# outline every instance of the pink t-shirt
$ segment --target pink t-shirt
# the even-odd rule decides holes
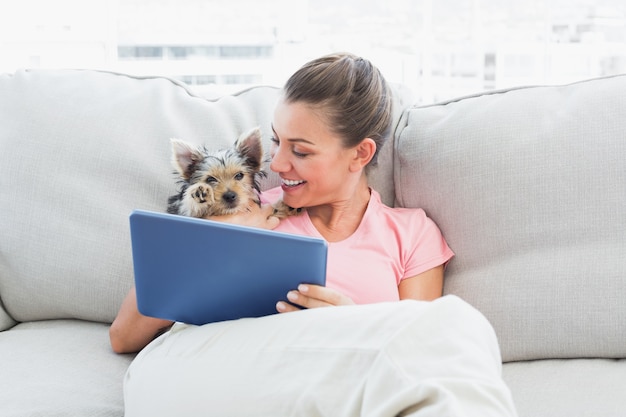
[[[399,300],[398,286],[401,280],[414,276],[445,263],[454,256],[436,224],[428,218],[422,209],[391,208],[383,204],[378,193],[372,189],[370,200],[360,225],[354,233],[342,242],[328,242],[328,257],[326,286],[337,290],[351,298],[355,303],[360,304]],[[322,237],[312,223],[306,211],[302,215],[289,217],[283,220],[275,230],[284,232],[317,237]],[[280,187],[264,192],[262,197],[263,202],[276,202],[282,194]]]

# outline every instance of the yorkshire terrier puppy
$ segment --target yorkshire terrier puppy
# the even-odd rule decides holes
[[[172,139],[172,161],[181,184],[179,192],[168,199],[168,213],[200,218],[206,218],[212,216],[225,215],[249,211],[250,203],[260,205],[260,192],[259,179],[267,174],[262,170],[263,152],[261,132],[259,128],[254,128],[240,136],[231,148],[210,152],[204,147],[198,147],[177,139]],[[281,218],[300,213],[300,209],[294,209],[284,204],[282,200],[274,206],[273,216]]]

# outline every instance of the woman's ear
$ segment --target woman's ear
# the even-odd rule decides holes
[[[374,140],[370,138],[365,138],[354,148],[355,154],[350,167],[352,171],[357,171],[362,169],[371,161],[374,156],[376,152],[377,146]]]

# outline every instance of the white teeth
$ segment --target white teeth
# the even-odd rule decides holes
[[[295,186],[303,183],[306,181],[301,180],[295,181],[297,180],[290,180],[284,179],[282,180],[283,184],[284,184],[288,186]]]

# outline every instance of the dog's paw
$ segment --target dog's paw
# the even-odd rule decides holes
[[[213,193],[211,188],[206,185],[200,184],[195,184],[186,190],[180,205],[180,212],[184,215],[201,218],[208,214],[213,203]]]
[[[282,219],[287,217],[301,214],[303,210],[302,208],[293,208],[287,205],[281,200],[274,205],[274,210],[272,216]]]
[[[206,186],[201,185],[197,185],[194,190],[192,190],[190,194],[194,201],[199,204],[203,204],[207,203],[208,190]]]

